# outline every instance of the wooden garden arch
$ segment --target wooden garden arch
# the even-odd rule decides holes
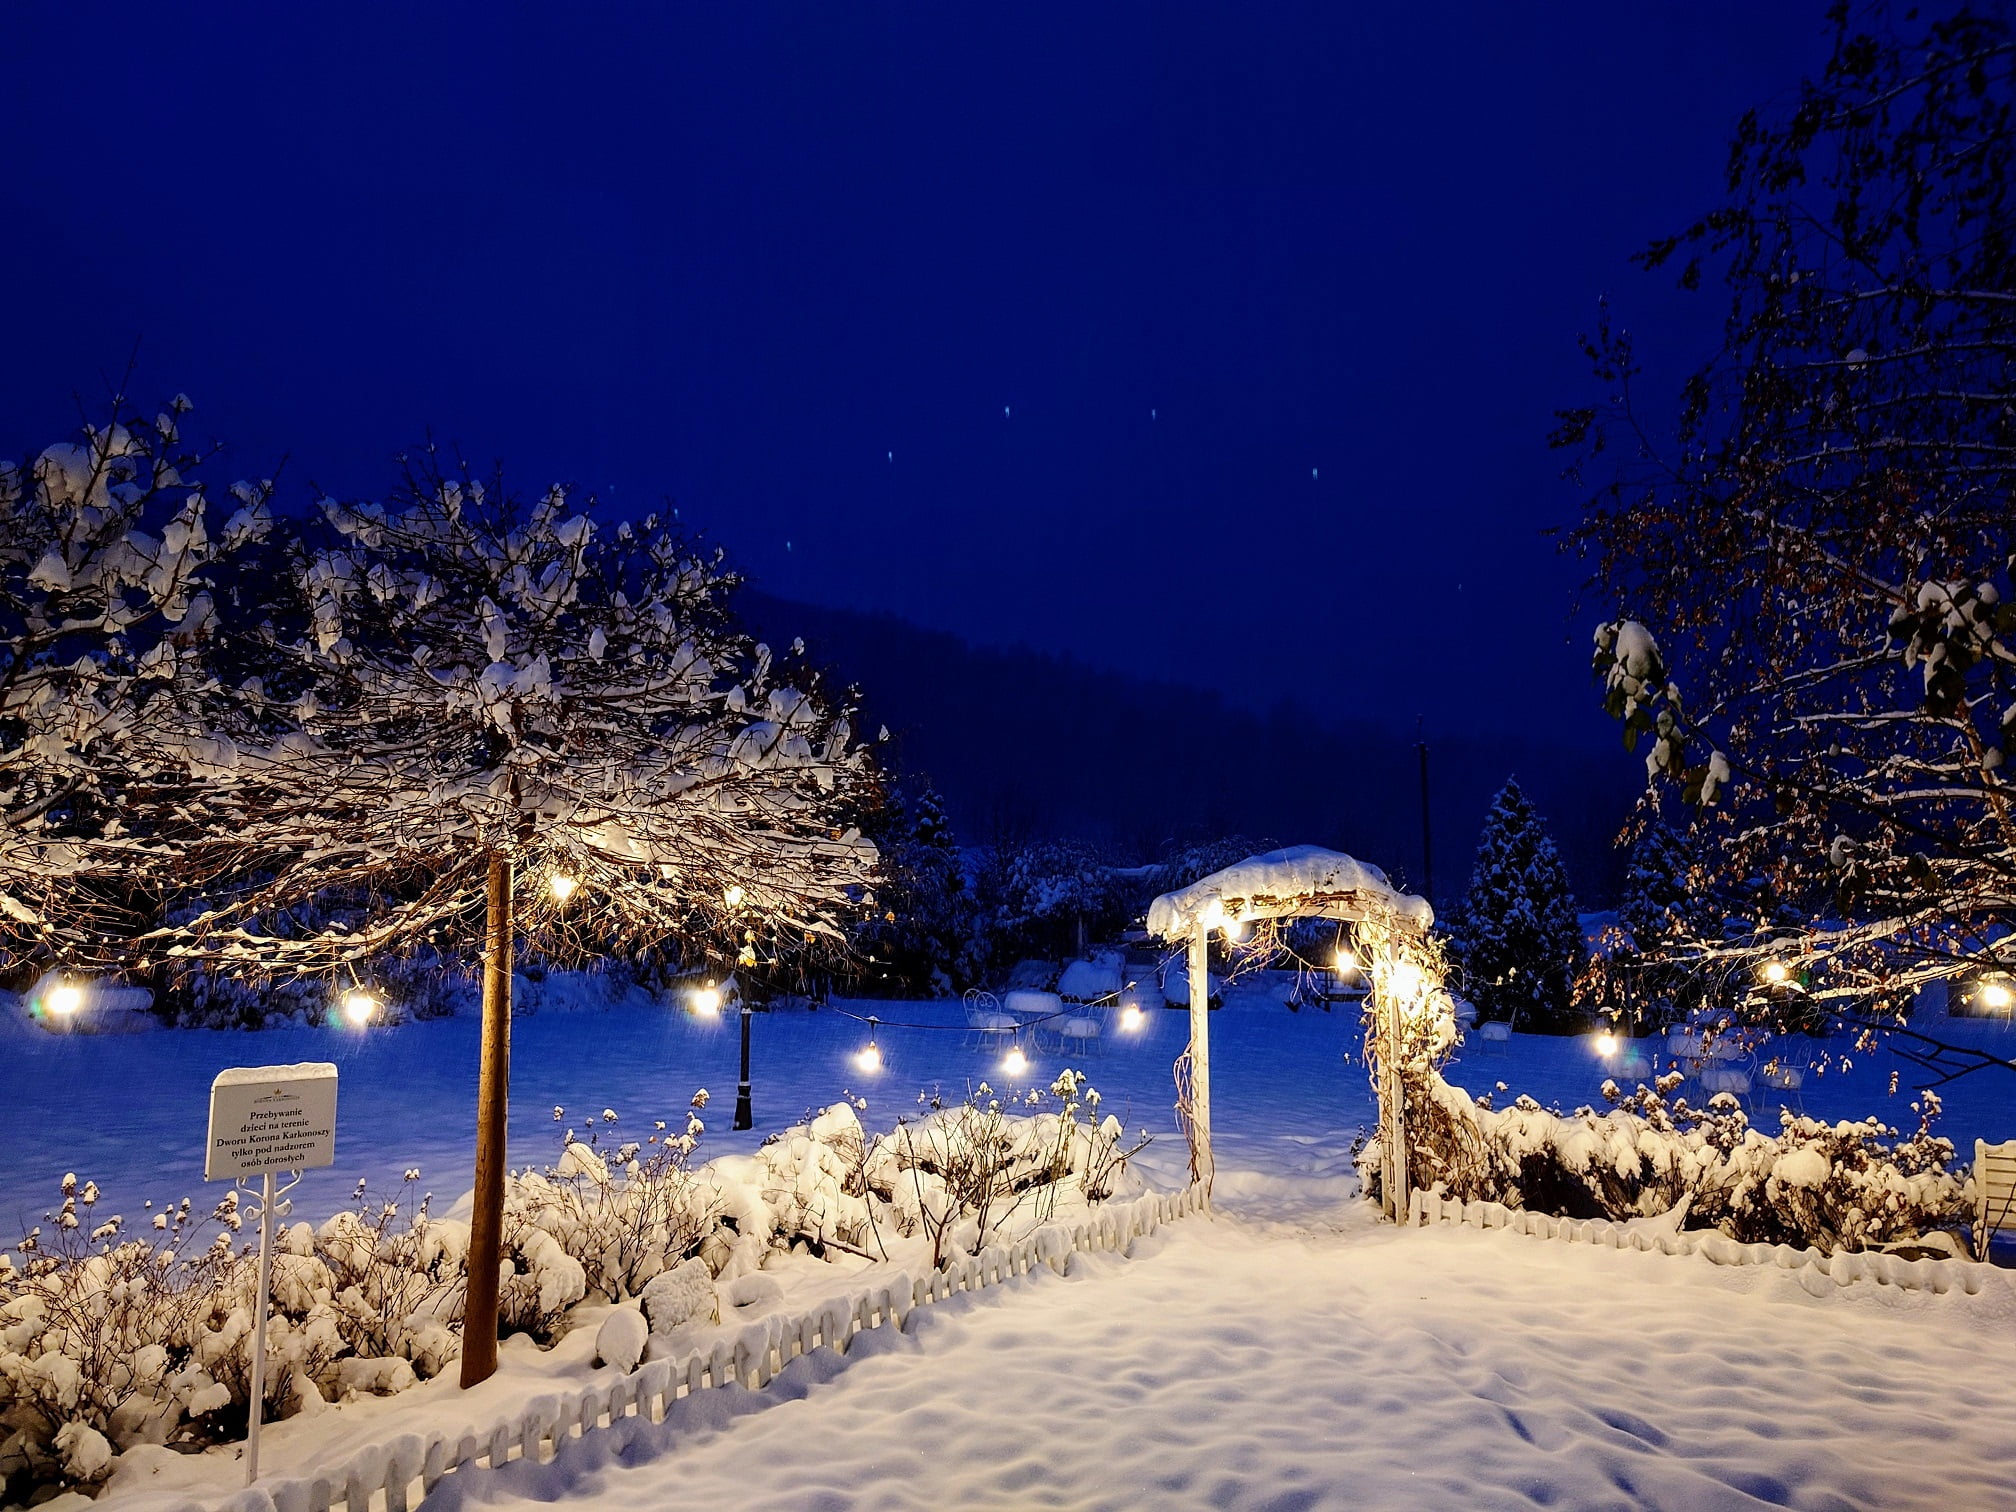
[[[1373,996],[1372,1053],[1377,1060],[1379,1121],[1383,1152],[1382,1207],[1396,1220],[1406,1213],[1408,1173],[1403,1082],[1394,1047],[1403,1043],[1406,1018],[1441,987],[1425,975],[1425,954],[1417,950],[1434,920],[1428,900],[1394,889],[1381,870],[1340,852],[1305,845],[1264,852],[1155,899],[1147,919],[1150,936],[1186,946],[1190,1034],[1185,1057],[1178,1062],[1179,1090],[1188,1059],[1188,1131],[1192,1176],[1209,1190],[1214,1168],[1211,1147],[1208,945],[1214,929],[1235,937],[1264,921],[1321,917],[1357,925]]]

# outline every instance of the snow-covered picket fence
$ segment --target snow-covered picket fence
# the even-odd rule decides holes
[[[1672,1255],[1699,1255],[1717,1265],[1767,1265],[1808,1272],[1842,1286],[1865,1280],[1905,1290],[1976,1295],[1989,1286],[2008,1284],[1994,1267],[1961,1258],[1911,1258],[1879,1251],[1826,1251],[1783,1244],[1743,1243],[1714,1230],[1681,1231],[1599,1219],[1567,1219],[1487,1201],[1465,1201],[1418,1189],[1410,1194],[1409,1226],[1460,1225],[1486,1229],[1505,1229],[1532,1237]]]
[[[550,1461],[567,1441],[633,1416],[661,1422],[675,1401],[699,1391],[734,1385],[761,1390],[792,1360],[822,1347],[844,1352],[857,1334],[884,1326],[901,1327],[914,1309],[1021,1277],[1043,1266],[1061,1274],[1072,1254],[1120,1250],[1166,1223],[1207,1207],[1205,1190],[1197,1185],[1110,1204],[1078,1222],[1045,1226],[1012,1244],[990,1246],[920,1276],[904,1270],[801,1313],[776,1313],[751,1322],[739,1335],[681,1359],[660,1359],[573,1391],[536,1397],[515,1415],[457,1433],[407,1434],[358,1450],[344,1460],[306,1476],[278,1476],[217,1501],[183,1501],[166,1512],[330,1512],[340,1504],[348,1512],[404,1512],[448,1475],[467,1467],[495,1468],[514,1460]]]

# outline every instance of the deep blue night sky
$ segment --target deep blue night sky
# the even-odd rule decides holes
[[[1552,409],[1590,395],[1574,342],[1603,292],[1686,362],[1711,345],[1720,308],[1628,268],[1628,253],[1712,202],[1736,114],[1780,95],[1825,56],[1819,3],[1365,5],[776,7],[127,6],[11,5],[0,25],[7,74],[0,454],[44,445],[100,404],[138,340],[137,399],[188,391],[239,469],[354,494],[384,487],[392,454],[429,430],[530,487],[567,477],[636,514],[670,496],[776,595],[894,613],[986,643],[1017,643],[1223,690],[1261,707],[1286,694],[1341,716],[1612,740],[1586,679],[1586,625],[1567,619],[1575,574],[1539,533],[1575,509],[1543,440]]]

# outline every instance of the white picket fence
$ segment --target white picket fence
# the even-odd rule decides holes
[[[913,1309],[1013,1279],[1044,1265],[1061,1274],[1072,1253],[1119,1250],[1167,1222],[1206,1207],[1205,1189],[1194,1185],[1179,1192],[1110,1203],[1078,1224],[1045,1226],[1013,1245],[994,1246],[918,1277],[900,1270],[867,1289],[799,1314],[775,1314],[752,1322],[740,1335],[680,1361],[662,1360],[573,1391],[534,1398],[513,1416],[458,1434],[407,1434],[356,1452],[340,1463],[304,1476],[278,1475],[221,1500],[181,1502],[172,1512],[326,1512],[340,1505],[350,1512],[404,1512],[448,1475],[471,1466],[494,1468],[516,1459],[551,1460],[570,1439],[635,1416],[660,1422],[675,1401],[699,1391],[735,1384],[760,1390],[793,1359],[825,1346],[844,1352],[856,1334],[892,1323],[900,1327]]]
[[[1489,1202],[1456,1200],[1432,1191],[1415,1190],[1409,1197],[1410,1226],[1446,1224],[1497,1229],[1548,1239],[1672,1255],[1697,1254],[1717,1265],[1771,1265],[1790,1270],[1809,1269],[1841,1286],[1864,1280],[1912,1291],[1979,1293],[1987,1286],[2008,1284],[1996,1268],[1965,1259],[1911,1258],[1880,1252],[1825,1251],[1782,1244],[1741,1243],[1713,1230],[1655,1234],[1603,1219],[1564,1219]]]

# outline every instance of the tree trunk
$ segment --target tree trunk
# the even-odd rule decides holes
[[[509,1052],[514,940],[512,909],[513,862],[507,855],[493,851],[489,863],[486,949],[483,958],[482,1025],[476,1157],[463,1327],[460,1384],[464,1390],[488,1378],[496,1370],[503,1203],[507,1155]]]

